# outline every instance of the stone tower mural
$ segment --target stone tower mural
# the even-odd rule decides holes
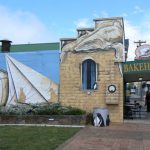
[[[88,28],[82,29],[82,31],[80,31],[85,33],[83,34],[82,32],[82,36],[81,36],[76,39],[70,39],[70,41],[66,39],[66,40],[61,39],[64,43],[62,45],[62,55],[66,52],[72,51],[79,52],[92,52],[97,50],[97,51],[114,49],[115,53],[115,58],[117,62],[122,62],[124,58],[123,59],[124,39],[124,30],[123,19],[121,18],[108,18],[106,19],[101,19],[95,20],[95,27],[94,29],[89,31]]]
[[[123,122],[123,108],[122,110],[123,102],[123,79],[120,68],[121,64],[124,60],[124,46],[124,27],[123,18],[117,17],[115,18],[102,18],[94,20],[95,24],[95,28],[81,28],[77,29],[78,34],[78,38],[61,38],[61,53],[60,76],[60,100],[63,105],[69,105],[81,108],[87,111],[92,111],[95,107],[104,108],[108,108],[112,122]]]

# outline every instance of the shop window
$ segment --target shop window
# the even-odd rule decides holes
[[[96,66],[97,66],[95,62],[95,61],[92,60],[92,59],[88,59],[82,62],[82,89],[85,90],[93,90],[97,89],[96,78],[97,77],[96,74]]]

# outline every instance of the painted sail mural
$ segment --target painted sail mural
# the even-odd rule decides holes
[[[16,102],[23,103],[35,103],[50,102],[51,97],[51,93],[57,94],[58,92],[58,86],[52,81],[41,74],[32,69],[16,60],[11,57],[7,55],[6,57],[6,61],[8,73],[9,85],[9,95],[8,99],[7,104],[15,104]]]
[[[17,60],[13,57],[7,54],[5,54],[5,59],[6,67],[5,71],[1,69],[0,72],[0,105],[2,106],[7,105],[5,106],[20,104],[37,104],[42,103],[57,102],[58,100],[58,83],[54,81],[53,81],[46,76],[34,69],[30,66],[30,67],[22,62]],[[49,65],[43,64],[47,67]],[[43,67],[43,70],[47,69]],[[39,62],[35,62],[35,64],[37,63]],[[35,60],[38,61],[38,60],[39,59]]]
[[[6,71],[2,70],[0,70],[0,106],[3,105],[5,105],[7,101],[8,95],[8,76]]]

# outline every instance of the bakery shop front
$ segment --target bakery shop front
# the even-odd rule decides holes
[[[144,45],[138,46],[136,50],[135,51],[136,56],[134,61],[128,61],[123,63],[123,73],[125,89],[124,108],[124,119],[128,119],[139,120],[147,121],[150,120],[149,113],[149,99],[150,83],[150,45],[146,44]]]

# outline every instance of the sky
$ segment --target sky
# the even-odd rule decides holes
[[[77,35],[76,29],[82,27],[94,27],[93,19],[97,18],[118,17],[123,17],[124,21],[125,31],[125,38],[129,39],[129,45],[128,60],[133,60],[135,56],[136,45],[133,41],[142,40],[146,40],[147,44],[150,44],[150,13],[149,0],[104,0],[106,1],[98,0],[43,0],[0,0],[0,39],[7,39],[11,40],[15,44],[38,43],[59,42],[60,38],[74,37],[78,36]]]

